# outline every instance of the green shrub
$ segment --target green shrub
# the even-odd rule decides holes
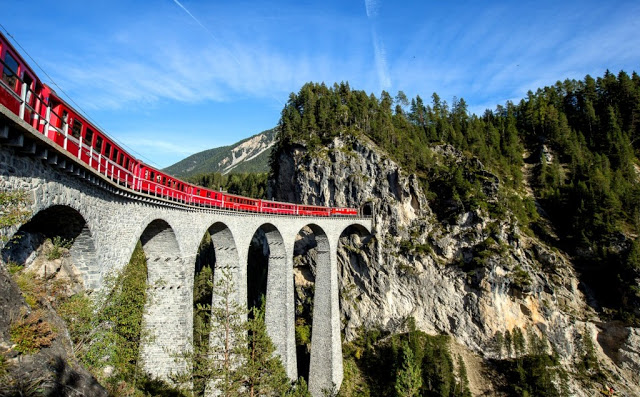
[[[58,259],[62,257],[66,250],[70,249],[73,243],[73,240],[64,239],[59,236],[54,236],[53,240],[49,240],[52,244],[51,248],[46,255],[48,260],[53,260]]]
[[[305,345],[309,345],[311,342],[311,327],[307,324],[303,318],[299,318],[296,320],[295,331],[296,343],[298,346]]]
[[[516,288],[522,291],[531,285],[532,281],[530,274],[519,265],[517,265],[512,273],[512,285]]]

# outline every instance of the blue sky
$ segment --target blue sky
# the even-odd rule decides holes
[[[66,93],[115,139],[133,149],[133,154],[163,168],[195,152],[232,143],[276,125],[287,96],[309,80],[328,84],[347,80],[352,87],[379,95],[384,88],[394,96],[401,89],[411,98],[418,94],[428,100],[434,91],[450,103],[454,96],[465,98],[472,112],[480,113],[508,100],[519,100],[527,91],[568,78],[582,79],[585,75],[600,76],[607,70],[640,71],[640,1],[578,1],[458,2],[370,0],[362,1],[268,1],[140,0],[78,1],[72,0],[19,2],[0,0],[0,22]],[[40,77],[50,82],[37,68]]]

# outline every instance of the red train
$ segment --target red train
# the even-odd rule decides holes
[[[316,216],[358,216],[358,209],[302,205],[249,198],[216,191],[194,185],[169,175],[146,164],[129,154],[104,133],[58,96],[53,89],[41,82],[36,74],[4,36],[0,32],[0,66],[2,70],[2,78],[0,82],[0,103],[28,123],[35,129],[98,173],[127,188],[167,200],[193,205],[232,210],[277,214]]]

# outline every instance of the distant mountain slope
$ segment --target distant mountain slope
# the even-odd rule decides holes
[[[167,172],[178,177],[187,177],[203,173],[219,172],[225,174],[232,172],[266,172],[269,170],[268,161],[270,153],[275,141],[275,129],[269,129],[232,145],[215,148],[203,151],[192,155],[164,169]]]

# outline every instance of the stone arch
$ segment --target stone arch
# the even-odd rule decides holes
[[[186,276],[189,272],[180,253],[180,248],[173,228],[164,219],[155,219],[148,224],[140,236],[140,240],[147,259],[147,275],[148,295],[143,318],[144,328],[149,336],[143,343],[141,349],[141,359],[143,368],[151,374],[166,380],[171,372],[179,372],[186,369],[186,364],[182,362],[176,362],[175,356],[190,349],[192,335],[188,327],[192,320],[192,309],[189,283]]]
[[[233,298],[243,305],[246,300],[246,296],[242,297],[244,295],[242,286],[245,285],[244,280],[240,280],[240,274],[244,274],[240,270],[239,256],[236,241],[230,228],[224,222],[217,222],[208,228],[215,253],[214,286],[220,281],[223,275],[220,270],[225,270],[230,272],[231,280],[236,287],[237,295]],[[211,304],[215,304],[215,295]]]
[[[210,235],[215,249],[216,261],[216,267],[223,268],[237,268],[239,259],[235,240],[230,228],[224,222],[216,222],[207,229]]]
[[[59,266],[50,267],[46,265],[43,270],[43,276],[51,276],[53,272],[65,271],[73,280],[77,276],[81,279],[86,289],[93,289],[98,288],[100,280],[100,267],[96,258],[96,250],[93,235],[84,215],[74,208],[64,205],[54,205],[38,211],[28,222],[21,226],[2,250],[2,258],[4,262],[13,261],[28,267],[34,260],[36,251],[44,244],[46,239],[53,240],[57,237],[72,243],[69,249],[69,255],[71,259],[71,265],[62,260]]]
[[[277,227],[269,222],[259,226],[253,236],[252,245],[256,239],[262,240],[262,246],[267,259],[265,321],[266,329],[276,348],[276,353],[280,356],[290,378],[297,379],[295,346],[294,307],[293,284],[293,270],[287,254],[283,235]],[[250,271],[259,269],[252,269],[248,262],[247,280],[251,277]],[[251,260],[250,254],[247,259]]]
[[[170,226],[168,222],[162,219],[156,219],[149,223],[141,235],[140,240],[146,255],[152,259],[179,255],[180,251],[174,229]]]
[[[362,298],[361,294],[372,289],[372,276],[370,273],[370,259],[374,254],[375,245],[374,247],[375,238],[365,226],[358,224],[352,224],[344,229],[340,235],[336,246],[337,254],[338,284],[341,286],[340,295],[341,298],[340,303],[341,308],[357,305]],[[357,336],[357,331],[361,324],[357,319],[344,318],[343,327],[345,339],[350,340]],[[341,314],[346,312],[341,309]]]
[[[337,280],[336,253],[332,249],[329,237],[323,228],[316,224],[307,224],[306,228],[310,229],[315,237],[316,251],[316,268],[311,341],[311,354],[309,366],[309,389],[312,395],[322,395],[324,390],[331,390],[335,387],[339,387],[342,381],[343,372],[342,363],[342,351],[340,335],[340,323]]]
[[[216,295],[216,287],[222,278],[223,272],[228,271],[231,277],[231,281],[235,283],[238,276],[238,253],[234,236],[229,226],[225,222],[215,221],[209,226],[205,223],[196,236],[201,236],[198,243],[195,256],[191,266],[192,271],[189,280],[191,284],[189,301],[191,305],[191,320],[188,327],[196,354],[194,358],[196,367],[206,355],[199,354],[209,348],[210,355],[215,350],[211,347],[221,346],[222,342],[213,331],[207,335],[202,333],[203,329],[198,329],[201,333],[197,335],[197,324],[204,324],[211,321],[205,312],[196,308],[207,305],[216,306],[220,297]],[[203,393],[207,396],[216,394],[214,383],[194,379],[193,389],[194,393],[199,395]],[[210,272],[202,273],[206,267],[210,267]],[[213,281],[213,286],[209,285],[209,280]]]
[[[256,243],[262,244],[263,254],[267,259],[267,267],[269,272],[265,286],[269,295],[269,289],[273,289],[272,294],[278,289],[285,290],[277,287],[280,285],[275,283],[278,272],[273,273],[273,270],[280,270],[284,269],[286,265],[286,257],[283,237],[277,227],[270,223],[265,223],[259,227],[254,234],[249,249]],[[248,273],[248,279],[252,276]],[[268,279],[272,279],[270,285]],[[248,263],[248,268],[252,267]],[[268,298],[266,302],[271,302]],[[249,256],[249,260],[253,259]]]
[[[210,247],[199,247],[194,267],[199,266],[198,260],[202,253],[200,249],[205,248],[210,251],[214,285],[220,280],[221,274],[220,269],[225,269],[230,270],[233,283],[237,284],[239,257],[235,239],[231,230],[228,225],[223,222],[217,221],[207,228],[203,235],[203,241],[208,233],[210,237]],[[215,302],[209,302],[214,304]]]

